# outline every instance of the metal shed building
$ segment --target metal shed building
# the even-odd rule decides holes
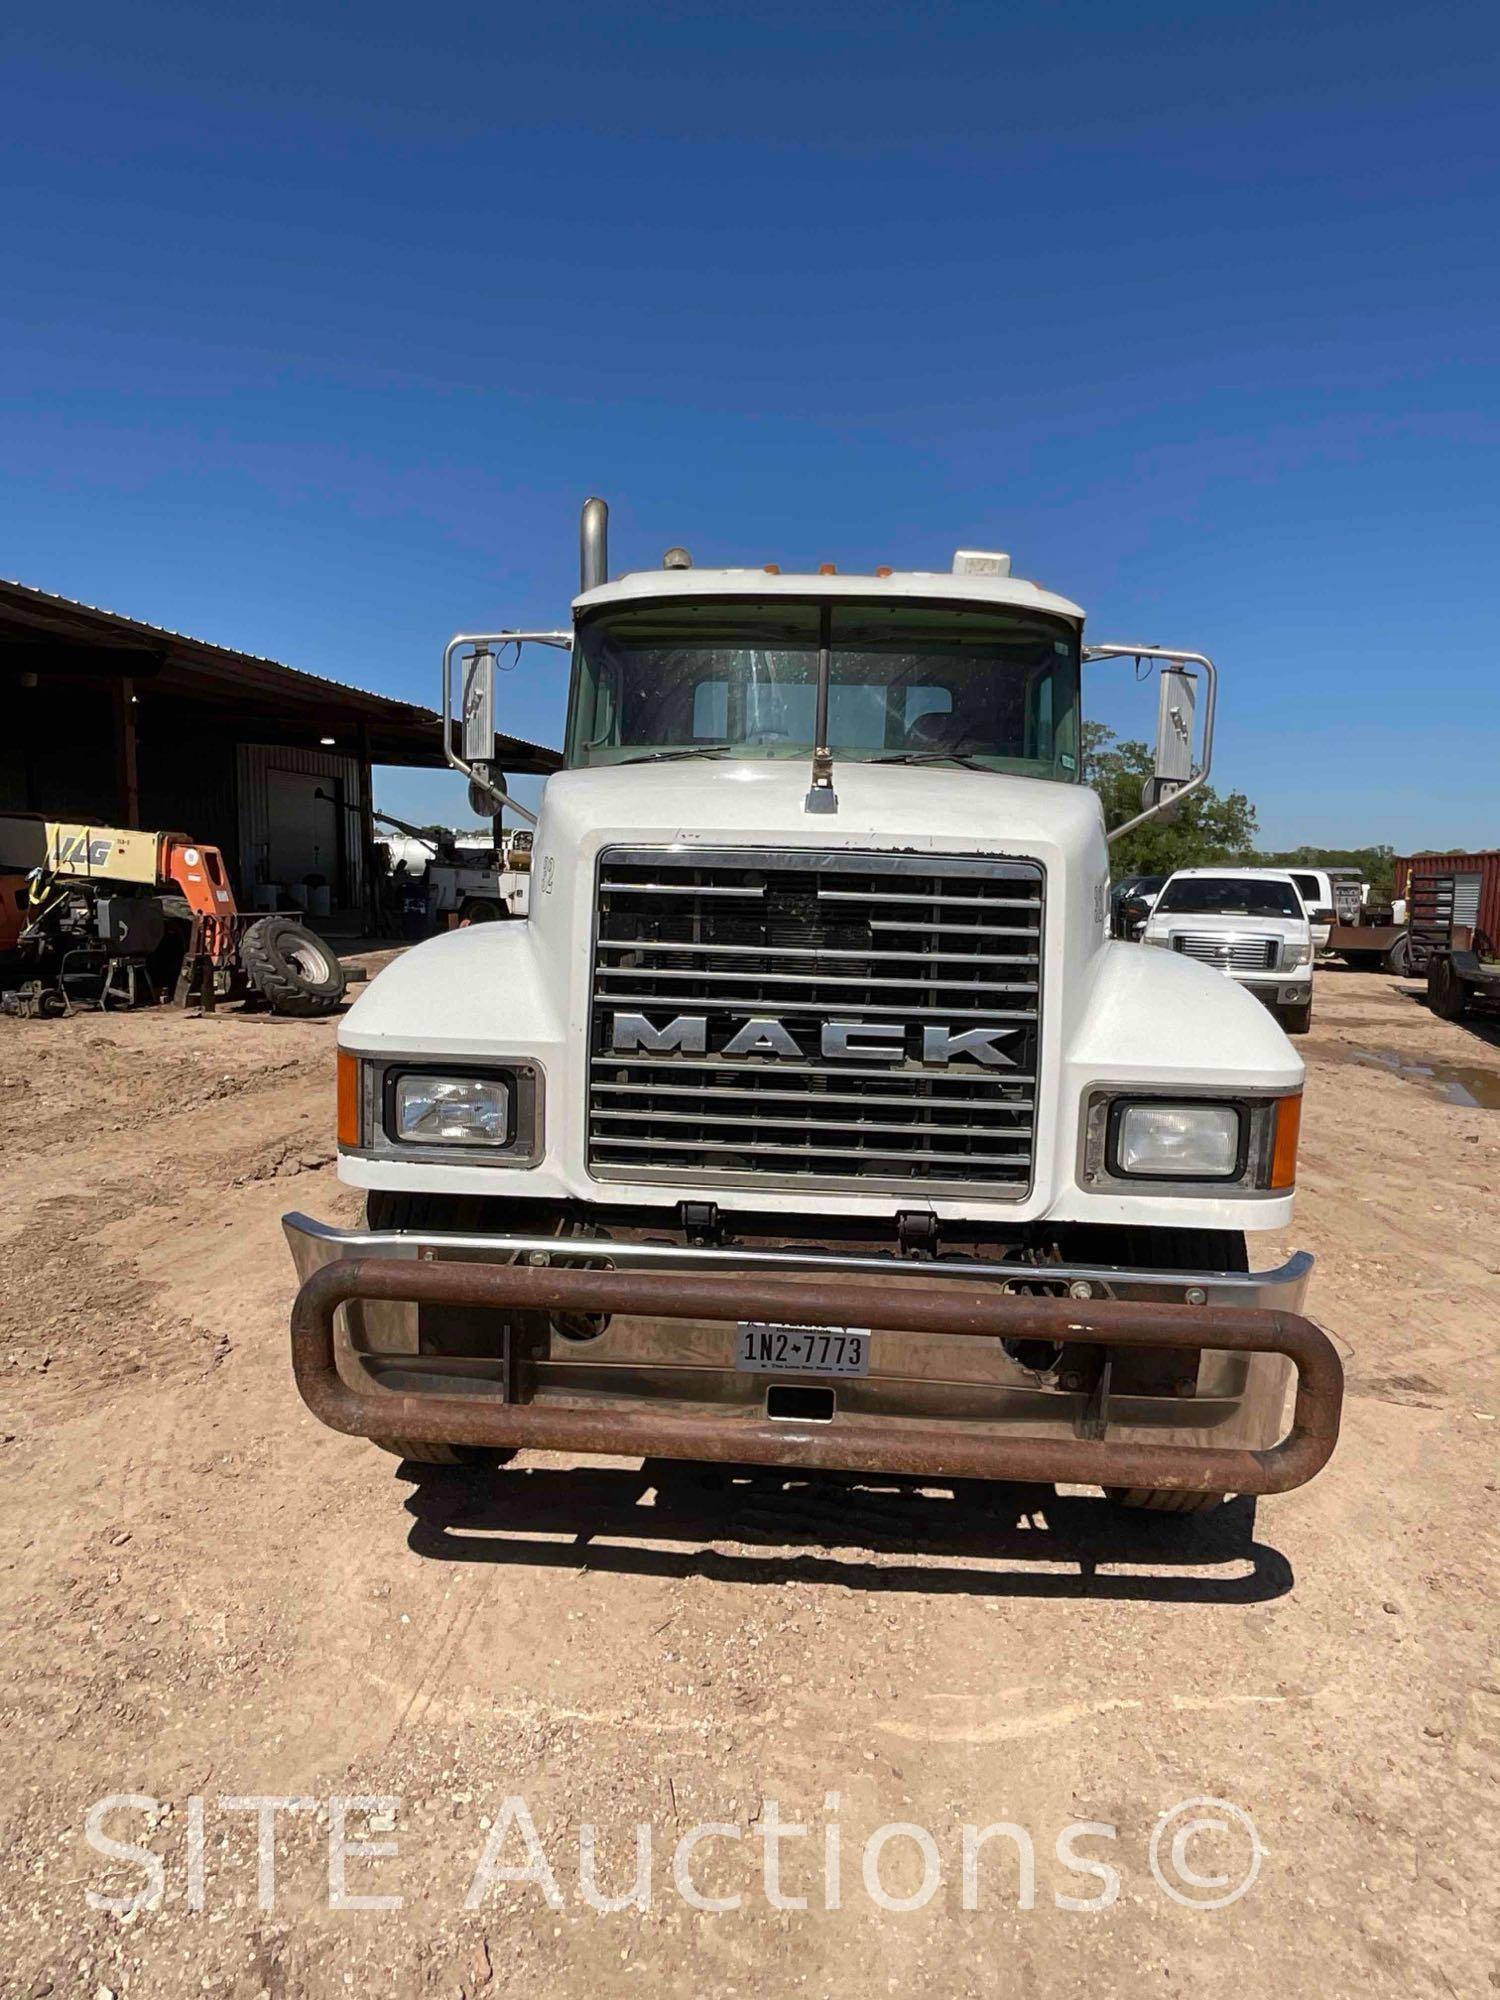
[[[444,766],[440,724],[435,712],[13,582],[0,582],[0,809],[29,810],[54,818],[187,832],[224,850],[242,905],[255,903],[258,892],[320,875],[328,882],[334,907],[358,913],[367,897],[372,766]],[[496,752],[510,773],[549,772],[561,762],[555,752],[514,738],[500,738]]]

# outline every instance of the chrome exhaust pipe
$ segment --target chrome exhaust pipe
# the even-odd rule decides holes
[[[584,502],[580,524],[580,583],[582,591],[587,592],[607,582],[607,551],[608,507],[604,500],[592,496]]]

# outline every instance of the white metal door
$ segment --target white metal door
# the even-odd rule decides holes
[[[272,766],[267,773],[270,824],[269,871],[272,880],[284,886],[299,885],[308,874],[321,875],[338,894],[338,807],[334,792],[336,780]]]

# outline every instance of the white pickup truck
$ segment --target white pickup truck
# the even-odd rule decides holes
[[[1290,1224],[1304,1067],[1264,1007],[1195,960],[1107,937],[1108,848],[1100,801],[1080,780],[1080,684],[1086,660],[1156,659],[1162,671],[1158,759],[1141,818],[1204,782],[1217,675],[1204,655],[1135,645],[1086,647],[1079,606],[1011,573],[1007,556],[964,550],[945,572],[696,568],[679,548],[659,567],[609,579],[602,502],[584,509],[581,589],[566,628],[456,636],[444,655],[445,719],[463,677],[450,759],[494,800],[494,652],[518,643],[571,658],[565,769],[547,781],[535,829],[528,914],[427,940],[384,969],[341,1024],[338,1053],[339,1174],[368,1193],[365,1228],[285,1219],[300,1280],[292,1348],[300,1392],[322,1421],[425,1462],[536,1447],[891,1474],[1093,1483],[1125,1503],[1185,1511],[1297,1485],[1324,1464],[1336,1437],[1342,1384],[1333,1348],[1301,1312],[1311,1259],[1251,1271],[1249,1244]]]
[[[1236,979],[1276,1014],[1288,1033],[1305,1034],[1312,1023],[1314,934],[1292,876],[1228,866],[1179,869],[1164,885],[1142,932],[1141,943],[1174,951]]]

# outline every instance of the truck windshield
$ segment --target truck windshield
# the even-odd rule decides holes
[[[1219,877],[1177,877],[1168,882],[1155,907],[1155,914],[1225,915],[1264,918],[1278,917],[1293,918],[1304,914],[1291,882],[1261,878]]]
[[[830,651],[829,745],[836,760],[955,761],[1071,783],[1078,777],[1079,633],[1063,621],[1005,607],[809,601],[779,598],[644,604],[604,612],[578,626],[568,738],[568,764],[575,768],[696,754],[764,758],[805,757],[812,751],[820,644]]]

